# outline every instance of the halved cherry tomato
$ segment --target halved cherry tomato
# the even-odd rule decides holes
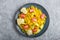
[[[32,18],[32,22],[36,22],[38,20],[35,18],[36,17]]]
[[[23,29],[28,29],[29,27],[29,25],[25,25],[24,24]]]
[[[19,17],[21,18],[25,18],[25,14],[21,13]]]
[[[30,12],[34,12],[34,9],[32,8],[31,7]]]
[[[31,31],[36,32],[37,30],[37,28],[35,28]]]
[[[42,18],[40,19],[44,19],[45,15],[46,14],[42,14],[40,17]]]

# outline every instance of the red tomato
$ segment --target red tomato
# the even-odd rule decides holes
[[[36,22],[38,20],[35,18],[36,17],[32,18],[32,22]]]
[[[43,20],[45,16],[45,14],[42,14],[41,17]]]
[[[20,16],[21,18],[25,18],[25,14],[21,13]]]
[[[36,32],[37,30],[37,28],[35,28],[31,31]]]
[[[31,7],[30,12],[34,12],[34,9],[32,8]]]
[[[28,25],[24,25],[23,27],[24,29],[28,29],[30,27]]]

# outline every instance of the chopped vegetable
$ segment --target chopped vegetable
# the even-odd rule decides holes
[[[32,8],[31,7],[30,12],[34,12],[34,9]]]
[[[37,32],[37,28],[35,28],[31,31],[36,32]]]
[[[28,29],[30,27],[28,25],[24,25],[23,27],[24,29]]]
[[[43,20],[45,16],[45,14],[42,14],[41,17]]]
[[[18,25],[23,24],[24,24],[24,19],[19,18],[18,20],[17,18],[17,23]]]
[[[37,20],[34,16],[32,19],[32,22],[36,22]]]
[[[27,13],[27,11],[25,7],[21,9],[21,12],[25,14]]]
[[[27,32],[28,35],[32,35],[32,33],[33,35],[32,30],[29,29]]]
[[[37,34],[42,30],[38,29],[37,30],[37,31],[33,33],[36,34]]]
[[[25,14],[21,13],[19,17],[21,18],[25,18]]]

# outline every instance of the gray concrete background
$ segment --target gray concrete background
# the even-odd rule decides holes
[[[0,0],[0,40],[60,40],[60,0]],[[20,9],[20,5],[21,7],[24,3],[25,5],[27,3],[37,3],[43,6],[43,8],[44,6],[47,11],[48,11],[50,18],[50,22],[49,26],[47,30],[42,36],[35,38],[27,38],[22,36],[18,34],[14,28],[14,25],[12,19],[13,21],[13,17],[16,11],[16,9],[17,11],[19,7]]]

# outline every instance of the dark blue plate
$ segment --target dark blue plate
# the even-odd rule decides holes
[[[15,16],[15,20],[16,28],[20,34],[26,37],[30,37],[31,38],[40,36],[47,30],[49,23],[49,19],[50,21],[48,13],[44,7],[39,4],[33,3],[28,3],[24,5],[17,10]],[[43,13],[47,16],[46,22],[43,29],[42,28],[41,32],[35,35],[33,35],[29,36],[22,32],[18,25],[17,25],[16,21],[18,17],[19,12],[20,14],[20,9],[24,7],[28,8],[29,7],[32,5],[35,6],[40,9],[41,9]]]

